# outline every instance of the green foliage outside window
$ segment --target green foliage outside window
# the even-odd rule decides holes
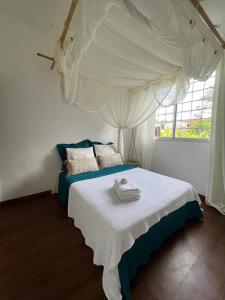
[[[185,129],[180,129],[176,128],[175,132],[175,136],[178,138],[210,138],[211,126],[211,118],[207,118],[209,119],[196,120],[192,120],[192,123]],[[173,136],[172,129],[168,127],[166,127],[165,130],[160,130],[160,137],[165,137],[170,138]]]

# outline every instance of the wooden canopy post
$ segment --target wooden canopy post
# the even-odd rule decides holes
[[[46,55],[39,53],[37,53],[37,55],[44,58],[52,61],[52,63],[50,68],[53,69],[55,65],[55,61],[53,57],[50,57]]]
[[[225,49],[225,42],[217,30],[215,25],[214,25],[204,9],[200,3],[200,1],[198,0],[190,0],[195,7],[198,11],[200,15],[212,32],[215,36],[219,42],[221,46],[221,47]]]
[[[78,0],[72,0],[72,1],[66,21],[64,27],[60,40],[61,45],[61,49],[63,49],[63,44],[65,40],[66,35],[70,26],[72,19],[73,16],[78,3]]]
[[[72,0],[71,4],[66,20],[63,31],[60,38],[61,49],[63,49],[63,45],[66,37],[66,35],[70,26],[74,13],[78,3],[78,0]],[[37,55],[44,58],[52,61],[51,68],[52,69],[53,69],[55,65],[55,61],[54,58],[46,55],[45,54],[37,53]]]
[[[220,43],[221,47],[225,49],[225,42],[217,30],[215,25],[212,22],[204,9],[201,4],[199,0],[190,0],[194,6],[198,11],[200,15],[217,39]],[[61,49],[63,49],[63,45],[66,37],[66,35],[70,26],[74,13],[78,3],[78,0],[72,0],[71,4],[66,20],[63,31],[60,38]],[[52,61],[51,68],[52,70],[55,66],[55,62],[54,58],[40,53],[37,53],[37,55],[50,60]]]

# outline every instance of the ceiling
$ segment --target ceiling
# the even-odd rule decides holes
[[[18,0],[20,1],[12,0],[0,0],[0,9],[5,10],[12,15],[24,23],[29,27],[55,39],[59,36],[62,31],[63,25],[68,12],[70,6],[71,0]],[[213,23],[221,26],[217,29],[225,40],[225,0],[202,0],[201,3],[204,8],[211,19]]]
[[[10,0],[0,0],[0,11],[5,10],[8,14],[12,15],[27,26],[34,30],[41,32],[47,36],[56,40],[62,31],[64,22],[70,7],[71,0]]]
[[[220,34],[225,41],[225,0],[204,0],[200,2],[202,3],[201,4],[207,13],[211,20],[214,25],[219,25],[219,27],[217,29]]]

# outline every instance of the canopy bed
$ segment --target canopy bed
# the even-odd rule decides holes
[[[224,73],[224,42],[218,41],[213,33],[216,28],[208,28],[197,12],[200,6],[197,1],[181,0],[164,1],[160,0],[141,1],[137,0],[83,0],[73,1],[63,34],[56,45],[53,61],[59,74],[63,101],[68,104],[74,104],[83,109],[98,113],[112,126],[118,129],[118,143],[117,151],[123,156],[123,129],[136,127],[140,129],[139,146],[142,150],[142,167],[149,153],[150,145],[149,121],[158,106],[167,106],[179,102],[187,91],[190,78],[205,80],[219,65],[218,74],[217,95],[215,101],[216,109],[224,104],[225,94],[223,83]],[[86,243],[94,252],[94,263],[104,265],[103,280],[103,288],[109,300],[130,299],[129,281],[133,278],[138,266],[148,261],[150,254],[157,249],[171,234],[184,225],[188,219],[202,219],[202,214],[197,193],[190,184],[127,165],[120,165],[109,168],[67,176],[64,170],[60,173],[59,188],[60,198],[68,209],[68,215],[74,219],[75,224],[83,233]],[[220,126],[225,119],[224,108],[214,121],[214,127],[219,126],[221,135],[215,138],[216,143],[212,144],[212,160],[211,175],[217,174],[221,179],[219,186],[221,197],[216,198],[217,191],[211,181],[207,202],[225,214],[224,191],[224,178],[225,162],[218,167],[219,160],[222,156],[225,140],[224,136],[225,128]],[[119,203],[109,189],[117,176],[128,176],[132,176],[144,192],[139,202]],[[93,142],[88,140],[81,142],[80,147],[93,147]],[[197,7],[193,6],[192,2],[197,2]]]
[[[76,227],[80,229],[85,239],[85,243],[94,250],[94,264],[103,266],[103,288],[108,299],[131,299],[130,284],[139,266],[148,262],[151,254],[159,248],[169,237],[189,220],[194,219],[203,219],[199,196],[193,187],[188,183],[126,164],[121,164],[110,167],[105,167],[94,171],[80,172],[68,175],[68,169],[63,168],[59,175],[59,198],[68,212],[68,216],[72,218]],[[127,178],[132,177],[141,191],[141,198],[137,201],[120,201],[113,189],[114,181],[122,177]],[[71,148],[81,151],[85,149],[91,150],[95,145],[100,143],[85,140],[76,144],[58,144],[57,148],[63,163]]]

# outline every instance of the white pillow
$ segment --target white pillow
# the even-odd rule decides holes
[[[119,165],[123,165],[123,163],[120,153],[113,153],[115,154],[100,156],[102,155],[98,156],[98,160],[100,167],[100,168],[104,168],[111,167]]]
[[[101,145],[95,144],[94,147],[96,156],[98,157],[99,156],[107,155],[111,155],[116,153],[116,148],[114,144],[106,145]]]
[[[66,148],[67,156],[67,160],[78,160],[86,158],[93,158],[94,156],[93,147],[88,147],[90,148]]]
[[[94,171],[100,170],[99,169],[95,156],[91,158],[86,158],[78,160],[67,160],[66,164],[67,170],[67,174],[68,176],[85,172]]]

